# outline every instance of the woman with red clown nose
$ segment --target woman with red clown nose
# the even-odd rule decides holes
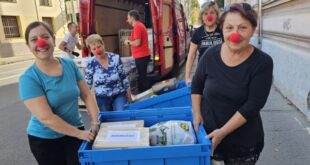
[[[195,60],[197,50],[199,51],[198,60],[202,58],[201,57],[205,51],[209,48],[222,43],[223,41],[223,37],[222,32],[217,23],[219,15],[219,11],[217,5],[213,2],[207,2],[202,5],[199,18],[201,22],[202,26],[195,30],[192,37],[187,61],[186,66],[185,76],[186,82],[188,85],[191,81],[191,72],[192,66]]]
[[[123,65],[119,55],[110,52],[106,52],[104,47],[104,43],[100,35],[94,34],[89,36],[86,40],[86,44],[87,46],[95,56],[88,61],[87,66],[85,72],[85,78],[90,89],[93,85],[97,102],[100,111],[120,111],[124,110],[124,106],[127,102],[131,102],[131,91],[129,86],[129,82],[126,74],[123,68]]]
[[[28,124],[27,131],[30,149],[36,160],[39,165],[79,165],[78,154],[78,150],[83,140],[92,141],[96,135],[98,128],[98,108],[82,74],[72,60],[64,58],[58,58],[54,57],[55,41],[55,35],[49,26],[42,22],[33,22],[26,27],[25,36],[26,44],[35,57],[35,62],[21,76],[19,80],[19,93],[21,99],[31,113],[31,118]],[[85,102],[92,121],[91,131],[84,130],[84,124],[78,108],[78,96]]]
[[[220,19],[220,25],[223,30],[224,39],[224,43],[211,48],[206,51],[204,56],[200,59],[197,70],[192,82],[192,102],[194,118],[193,123],[196,130],[199,124],[203,124],[207,133],[207,138],[212,139],[212,155],[213,161],[222,161],[226,165],[254,165],[258,159],[264,145],[264,134],[260,111],[265,104],[270,91],[272,82],[273,62],[269,55],[256,48],[249,43],[250,39],[254,33],[257,25],[257,14],[248,3],[236,3],[226,7]]]

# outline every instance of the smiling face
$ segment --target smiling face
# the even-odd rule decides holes
[[[54,49],[55,45],[55,41],[51,35],[46,28],[41,25],[40,25],[30,30],[29,34],[28,45],[28,46],[30,50],[34,55],[37,59],[44,60],[52,58],[53,56]],[[42,45],[36,41],[40,40],[41,39],[42,39],[46,41],[44,45]]]
[[[231,50],[238,51],[245,49],[249,44],[250,39],[254,33],[255,32],[255,28],[252,25],[248,20],[243,18],[239,13],[235,12],[232,12],[227,14],[223,23],[223,31],[224,39],[226,44]],[[240,38],[238,42],[234,41],[231,40],[231,35],[237,35],[234,33],[237,33],[238,34]]]
[[[208,8],[203,12],[202,16],[202,20],[204,24],[204,25],[211,26],[215,25],[217,20],[217,16],[218,18],[216,10],[212,7],[210,7]]]

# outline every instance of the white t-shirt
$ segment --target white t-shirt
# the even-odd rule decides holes
[[[66,48],[69,50],[74,51],[75,49],[75,47],[78,42],[78,40],[77,36],[72,36],[72,34],[71,33],[67,33],[64,38],[63,41],[67,43]],[[72,60],[75,56],[66,52],[63,52],[62,57],[71,58]]]

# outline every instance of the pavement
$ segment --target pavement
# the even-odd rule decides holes
[[[265,147],[257,164],[260,165],[308,165],[310,161],[310,123],[302,113],[277,91],[276,87],[272,87],[272,89],[266,105],[261,112],[265,133]],[[0,165],[37,165],[29,149],[26,132],[27,123],[30,117],[30,113],[19,99],[18,90],[18,84],[14,81],[12,84],[0,86],[0,151]],[[3,76],[10,76],[10,73],[2,74],[2,69],[8,71],[12,70],[12,74],[18,72],[13,70],[19,68],[19,65],[10,64],[11,68],[0,68],[0,74]],[[86,128],[89,128],[89,118],[86,112],[81,112],[85,121]],[[20,69],[26,67],[29,63],[21,63]],[[179,79],[184,77],[184,67],[180,74]]]

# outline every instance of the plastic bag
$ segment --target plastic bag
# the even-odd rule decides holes
[[[194,131],[191,122],[187,121],[179,121],[175,120],[173,121],[161,122],[154,125],[150,127],[150,141],[151,145],[156,146],[174,145],[183,144],[194,144],[196,143],[196,139]]]

